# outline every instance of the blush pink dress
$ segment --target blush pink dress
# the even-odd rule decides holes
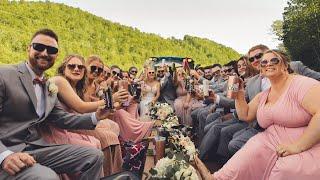
[[[140,141],[150,133],[154,123],[153,121],[139,121],[136,117],[135,113],[130,113],[123,109],[120,109],[115,112],[113,116],[113,121],[114,121],[119,125],[120,131],[120,138],[124,141],[131,141],[135,142],[135,143]]]
[[[289,180],[313,180],[320,179],[320,142],[311,148],[301,153],[284,157],[277,157],[276,150],[279,144],[289,144],[294,142],[301,136],[308,125],[312,117],[301,105],[303,99],[307,92],[313,87],[320,84],[319,82],[313,79],[296,75],[292,80],[288,88],[280,97],[275,104],[266,106],[266,102],[270,89],[267,90],[262,93],[257,113],[257,119],[261,127],[265,128],[265,131],[260,133],[253,137],[218,171],[214,175],[215,179],[220,180],[233,180],[237,179],[242,180]]]
[[[120,129],[118,125],[114,122],[110,120],[103,120],[98,122],[97,127],[93,130],[69,130],[61,129],[52,125],[44,126],[42,130],[42,134],[46,141],[57,144],[73,144],[92,147],[98,148],[102,150],[104,154],[105,158],[103,165],[104,173],[105,176],[113,174],[122,171],[122,157],[121,152],[120,143],[118,138]],[[61,107],[68,112],[77,114],[75,111],[64,104],[60,103]],[[69,178],[64,177],[65,180]],[[71,178],[72,179],[78,179],[76,178]]]
[[[192,123],[191,112],[195,109],[203,106],[203,102],[196,99],[192,97],[189,103],[188,104],[188,108],[185,109],[183,106],[187,99],[187,91],[184,87],[184,83],[181,83],[176,89],[177,98],[176,98],[174,102],[174,106],[175,114],[180,118],[181,124],[187,125],[188,126],[192,126]]]

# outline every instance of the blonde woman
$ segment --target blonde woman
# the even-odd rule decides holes
[[[140,116],[141,120],[145,120],[148,119],[148,114],[150,105],[156,103],[160,95],[160,83],[156,80],[156,76],[155,71],[153,68],[149,67],[146,70],[145,79],[142,84],[141,87],[141,92],[140,111]]]

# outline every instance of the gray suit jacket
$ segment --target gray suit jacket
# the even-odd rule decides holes
[[[26,146],[28,144],[33,144],[41,146],[50,146],[42,139],[37,130],[40,124],[44,122],[50,122],[63,129],[94,129],[95,126],[92,121],[90,114],[76,115],[68,113],[61,109],[56,94],[50,94],[48,90],[49,81],[47,83],[45,88],[44,86],[45,102],[45,113],[43,117],[39,117],[36,112],[36,105],[37,101],[34,88],[32,82],[31,76],[27,68],[25,62],[17,65],[4,66],[0,67],[0,153],[9,150],[16,152],[22,151]]]
[[[290,61],[290,66],[292,69],[292,70],[298,74],[306,76],[317,80],[320,81],[320,72],[315,71],[311,69],[310,69],[304,65],[301,61],[292,61],[291,63]]]
[[[245,91],[245,95],[247,102],[251,101],[258,93],[262,91],[261,88],[261,82],[262,78],[259,74],[249,79],[247,83]],[[221,95],[220,96],[220,100],[219,105],[223,107],[230,108],[235,108],[235,102],[234,100]]]
[[[226,90],[227,86],[227,81],[209,81],[209,88],[215,92],[216,93],[222,93]],[[201,77],[198,82],[201,84],[203,84],[203,81],[206,79],[203,77]]]
[[[176,93],[176,88],[173,83],[173,79],[171,73],[170,75],[169,73],[164,76],[163,82],[160,87],[160,94],[159,101],[161,102],[165,102],[169,104],[173,107],[174,100],[175,100],[177,96]]]

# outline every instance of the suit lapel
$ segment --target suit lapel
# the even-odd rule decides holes
[[[35,93],[35,89],[34,89],[30,73],[28,71],[25,63],[22,63],[18,65],[18,71],[20,72],[19,76],[20,80],[24,87],[29,97],[30,98],[35,109],[36,111],[37,105],[37,101]]]

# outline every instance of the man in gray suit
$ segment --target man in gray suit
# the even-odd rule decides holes
[[[157,70],[157,76],[160,83],[160,94],[159,101],[165,103],[167,103],[173,107],[174,101],[176,98],[176,87],[174,86],[173,79],[172,75],[171,75],[166,66],[159,66]]]
[[[68,113],[61,109],[57,97],[57,87],[53,84],[44,80],[44,72],[51,67],[52,67],[58,54],[58,37],[52,30],[44,29],[35,33],[28,48],[28,53],[29,57],[28,61],[17,65],[4,66],[0,67],[0,161],[1,165],[0,174],[0,179],[59,179],[56,173],[79,173],[79,179],[99,179],[104,158],[102,152],[97,149],[72,145],[56,145],[45,142],[38,131],[41,124],[48,122],[65,129],[94,129],[98,120],[106,118],[109,113],[105,110],[100,109],[96,113],[80,115],[76,115]]]

